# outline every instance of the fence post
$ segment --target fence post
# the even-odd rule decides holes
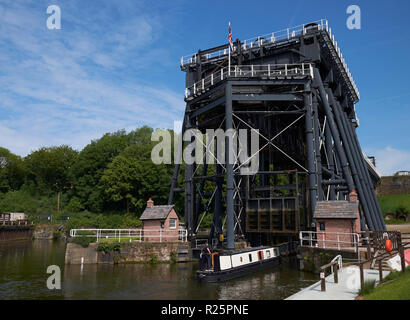
[[[399,252],[401,260],[401,263],[402,273],[405,273],[406,271],[405,259],[404,248],[402,244],[400,242]]]
[[[321,291],[324,291],[322,292],[326,291],[325,277],[325,273],[324,270],[322,270],[323,272],[320,273],[321,283]]]
[[[371,254],[370,241],[370,234],[369,230],[366,230],[367,251],[368,259],[372,258]]]
[[[379,262],[378,268],[379,270],[379,277],[380,283],[383,279],[383,275],[382,264],[382,259],[379,259],[378,263]]]
[[[119,235],[119,239],[118,242],[120,242],[121,232],[121,230],[119,230],[119,234],[117,235]]]
[[[360,263],[359,267],[360,269],[360,278],[361,288],[363,288],[364,280],[363,265],[363,263]]]
[[[337,261],[334,265],[333,263],[332,269],[333,267],[334,279],[334,283],[336,283],[337,285],[338,281],[338,268]]]

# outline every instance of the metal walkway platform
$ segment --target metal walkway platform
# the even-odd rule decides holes
[[[334,281],[333,275],[326,276],[326,291],[321,291],[321,282],[319,281],[312,285],[289,297],[284,300],[354,300],[358,295],[360,284],[360,274],[359,267],[355,266],[349,266],[341,269],[338,274],[339,277],[337,285]],[[365,282],[375,280],[378,285],[379,274],[377,270],[364,269],[364,276]],[[383,278],[388,275],[391,271],[383,271]]]

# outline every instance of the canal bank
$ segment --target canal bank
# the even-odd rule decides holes
[[[121,263],[170,262],[186,262],[192,260],[190,245],[188,242],[180,242],[174,243],[170,242],[156,243],[141,242],[135,241],[127,243],[116,242],[106,243],[102,242],[98,243],[90,243],[87,247],[74,243],[67,243],[65,257],[65,264],[107,264]]]

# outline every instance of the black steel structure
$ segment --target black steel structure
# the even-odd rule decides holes
[[[194,237],[203,215],[213,214],[210,238],[217,238],[226,229],[227,248],[233,248],[235,238],[244,237],[257,244],[267,244],[273,235],[291,235],[311,228],[316,201],[335,200],[345,200],[352,190],[356,190],[360,200],[362,230],[386,230],[374,189],[375,185],[380,178],[374,166],[362,152],[356,133],[359,124],[356,116],[355,105],[359,99],[359,93],[326,19],[245,41],[235,40],[233,53],[229,54],[228,44],[198,52],[181,59],[181,69],[186,72],[185,112],[182,130],[195,129],[203,133],[208,129],[239,129],[258,130],[259,148],[259,171],[252,175],[243,175],[240,170],[241,164],[237,161],[232,163],[200,164],[185,164],[184,189],[177,185],[180,165],[176,164],[169,197],[169,204],[173,202],[175,192],[185,192],[185,222],[189,236]]]

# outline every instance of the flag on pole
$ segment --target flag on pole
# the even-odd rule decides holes
[[[230,21],[229,23],[228,32],[228,36],[229,44],[230,52],[233,52],[234,50],[234,48],[232,39],[232,35]]]

